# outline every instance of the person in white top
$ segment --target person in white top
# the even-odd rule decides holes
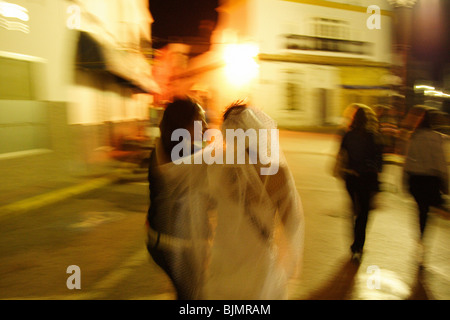
[[[429,210],[431,206],[437,207],[441,206],[443,201],[442,194],[448,194],[449,190],[448,185],[448,174],[446,158],[443,146],[443,138],[441,134],[432,129],[430,115],[430,111],[425,110],[423,116],[416,129],[413,133],[408,144],[406,154],[404,168],[404,182],[409,187],[409,191],[417,203],[419,215],[420,237],[419,246],[422,246],[421,241],[423,238]]]
[[[264,135],[264,130],[277,130],[275,122],[262,111],[244,104],[236,104],[228,108],[224,115],[222,130],[226,139],[231,130],[256,130],[260,136],[256,145],[247,144],[245,154],[250,155],[263,147],[271,150],[262,150],[272,155],[271,163],[262,164],[260,159],[253,164],[226,163],[220,166],[210,167],[209,178],[213,178],[211,186],[215,198],[217,219],[214,239],[211,250],[210,262],[207,272],[204,291],[204,299],[263,300],[273,300],[288,299],[287,288],[288,280],[298,274],[303,249],[304,221],[302,204],[292,175],[278,145],[278,141],[270,141],[274,136]],[[263,175],[261,170],[270,166],[278,168],[271,174]],[[233,148],[227,138],[226,149]]]

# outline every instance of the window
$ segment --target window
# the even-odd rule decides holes
[[[346,21],[333,19],[322,18],[316,17],[311,20],[311,30],[313,30],[312,36],[325,38],[336,39],[343,39],[348,40],[349,29],[348,25]]]
[[[300,74],[294,70],[286,70],[285,73],[286,80],[285,85],[286,102],[286,106],[287,110],[294,111],[302,111],[302,90]]]

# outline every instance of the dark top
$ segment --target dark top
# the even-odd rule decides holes
[[[347,132],[342,139],[341,147],[347,151],[348,155],[348,167],[359,174],[370,173],[368,172],[375,173],[381,172],[382,166],[382,149],[381,144],[377,144],[374,134],[367,131],[354,129]]]
[[[153,228],[155,228],[154,221],[155,215],[156,217],[157,209],[156,200],[162,191],[163,189],[163,182],[161,178],[161,174],[157,168],[156,157],[156,153],[154,150],[151,154],[148,174],[148,178],[150,195],[150,203],[148,211],[147,218],[149,225]]]

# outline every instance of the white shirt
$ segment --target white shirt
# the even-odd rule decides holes
[[[446,189],[448,189],[448,174],[446,158],[445,153],[444,155],[443,141],[442,135],[430,129],[418,129],[412,135],[407,149],[404,167],[404,171],[410,174],[434,176],[440,177]]]

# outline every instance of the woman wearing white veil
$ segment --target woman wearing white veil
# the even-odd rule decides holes
[[[275,123],[262,111],[243,105],[232,105],[225,113],[221,131],[226,141],[225,150],[227,155],[231,148],[238,152],[227,135],[241,128],[244,132],[252,128],[258,136],[256,144],[247,143],[245,149],[247,161],[243,164],[225,162],[225,164],[207,167],[209,183],[216,207],[216,224],[203,295],[204,299],[287,299],[287,281],[296,273],[303,248],[304,222],[302,206],[292,175],[281,153],[278,143],[278,133]],[[254,164],[248,162],[256,152],[261,156],[263,152],[270,157],[270,161],[263,164],[260,156]],[[271,130],[275,130],[276,135],[271,135]],[[262,173],[262,169],[266,169],[266,175]],[[271,172],[267,170],[271,168],[276,168]]]
[[[226,139],[228,129],[256,130],[258,137],[256,144],[248,143],[243,152],[247,160],[242,163],[227,163],[226,153],[235,148],[230,144],[223,146],[219,140],[211,145],[216,156],[222,154],[223,160],[208,165],[204,161],[205,150],[189,155],[178,166],[173,159],[163,159],[171,154],[178,142],[174,142],[172,134],[176,128],[186,128],[190,126],[187,121],[196,120],[195,115],[186,118],[185,109],[175,110],[172,116],[167,112],[175,109],[173,104],[166,110],[161,133],[161,141],[154,152],[149,172],[151,202],[148,217],[148,250],[155,261],[169,276],[176,290],[178,299],[287,299],[287,282],[296,272],[303,249],[304,220],[302,208],[292,175],[279,149],[277,130],[274,142],[272,135],[264,135],[264,130],[276,130],[276,124],[261,111],[242,105],[234,105],[225,113],[222,131]],[[260,161],[261,157],[253,163],[248,162],[256,153],[261,154],[270,155],[270,161]],[[173,127],[169,130],[163,126],[168,124]],[[182,119],[181,123],[171,123],[178,119]],[[171,145],[165,151],[163,145]]]

